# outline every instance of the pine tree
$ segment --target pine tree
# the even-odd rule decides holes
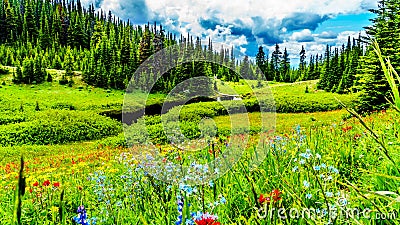
[[[262,46],[259,46],[259,47],[256,57],[256,64],[261,71],[263,73],[265,77],[266,79],[267,77],[265,76],[266,74],[266,60],[264,51]]]
[[[282,57],[281,66],[281,79],[279,80],[286,82],[293,81],[290,78],[290,60],[289,55],[285,47],[284,52]]]
[[[67,49],[67,51],[64,60],[64,66],[65,73],[63,76],[62,83],[65,84],[67,84],[64,82],[66,82],[70,85],[68,86],[72,86],[74,82],[73,81],[74,72],[73,71],[73,57],[70,49]]]
[[[277,44],[275,45],[275,49],[272,53],[271,60],[271,69],[270,69],[272,73],[274,78],[273,80],[276,81],[280,81],[280,65],[282,54],[282,53],[279,48],[279,45]]]
[[[22,83],[28,84],[32,84],[34,80],[34,65],[33,60],[32,58],[28,58],[23,61],[23,76]]]
[[[389,57],[395,69],[400,70],[400,64],[399,52],[400,46],[400,31],[399,27],[400,23],[399,15],[400,11],[400,3],[396,0],[380,0],[378,3],[378,9],[369,10],[376,15],[376,18],[372,19],[372,25],[366,28],[366,33],[379,44],[383,57]],[[385,97],[389,97],[390,93],[389,86],[383,75],[383,72],[377,58],[371,46],[369,46],[365,55],[360,60],[360,69],[358,70],[357,81],[358,87],[362,92],[357,108],[360,113],[366,113],[372,110],[376,110],[388,106]]]
[[[249,59],[250,58],[246,55],[245,55],[242,62],[240,66],[240,75],[241,75],[243,79],[251,79],[252,76],[251,71]]]
[[[325,54],[325,58],[323,66],[321,73],[319,82],[317,84],[317,88],[319,89],[330,90],[329,86],[329,82],[332,75],[331,64],[331,56],[330,47],[328,44],[326,47]]]
[[[361,91],[361,94],[359,98],[358,103],[356,107],[357,112],[364,114],[369,112],[369,111],[381,109],[384,107],[389,106],[384,96],[388,96],[388,90],[389,86],[384,77],[383,72],[379,63],[377,63],[376,58],[375,52],[373,51],[372,46],[368,47],[368,48],[365,56],[361,57],[361,65],[357,75],[358,77],[357,81],[358,87]]]
[[[302,48],[299,54],[300,55],[300,59],[299,70],[300,74],[299,75],[300,79],[305,80],[306,78],[305,79],[306,67],[306,52],[303,45],[302,44]]]

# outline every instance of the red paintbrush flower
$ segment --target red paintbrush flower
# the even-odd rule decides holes
[[[196,220],[195,223],[198,225],[220,225],[220,222],[215,221],[211,218],[208,218],[204,219],[204,218],[200,220]]]
[[[264,204],[265,203],[269,204],[271,199],[269,198],[271,197],[266,197],[262,194],[261,193],[258,200],[260,204]]]
[[[60,182],[57,182],[53,183],[53,186],[56,187],[60,187]]]
[[[37,181],[32,185],[36,187],[40,184],[37,182]]]
[[[48,180],[47,180],[43,182],[43,186],[49,186],[50,185],[50,181]]]
[[[200,219],[196,219],[195,221],[196,225],[221,225],[221,223],[216,221],[217,220],[217,216],[211,215],[207,213],[206,213],[202,215]]]
[[[352,126],[348,126],[341,129],[343,130],[341,131],[346,132],[352,129]]]
[[[272,189],[271,195],[274,201],[275,202],[280,201],[278,200],[282,200],[281,199],[280,195],[283,193],[278,190],[280,189],[274,189],[273,191]]]
[[[260,204],[264,204],[265,203],[270,204],[272,198],[273,202],[276,202],[282,199],[281,196],[282,192],[277,189],[273,189],[270,193],[265,196],[262,194],[260,194],[258,201]]]

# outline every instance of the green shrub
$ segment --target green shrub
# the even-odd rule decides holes
[[[18,113],[7,111],[0,114],[0,125],[3,125],[17,123],[24,122],[26,118],[25,119],[25,115],[21,113]]]
[[[57,144],[79,141],[94,140],[120,133],[122,129],[121,125],[117,121],[89,112],[82,112],[59,110],[50,110],[43,112],[37,112],[33,118],[36,118],[32,121],[0,126],[0,146],[11,146],[28,144],[29,145],[36,144],[34,145]]]
[[[53,109],[62,109],[75,110],[75,108],[72,104],[68,103],[56,103],[50,107]]]
[[[105,146],[113,148],[123,147],[126,148],[128,147],[127,142],[126,142],[124,133],[121,133],[116,136],[108,137],[103,139],[96,142],[97,146]]]

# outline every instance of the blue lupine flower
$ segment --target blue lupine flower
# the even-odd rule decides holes
[[[220,200],[221,205],[222,204],[225,204],[226,203],[226,199],[222,196]]]
[[[314,166],[314,170],[319,171],[320,170],[320,166]]]
[[[312,194],[311,193],[307,193],[305,197],[308,199],[311,199],[312,198]]]
[[[87,214],[85,209],[83,205],[82,205],[78,207],[77,211],[78,215],[77,216],[73,218],[76,223],[82,225],[90,225],[90,224],[87,220]]]
[[[331,192],[325,192],[326,197],[333,197],[333,193]]]
[[[298,166],[294,166],[296,167],[293,167],[292,172],[296,172],[298,170]]]
[[[306,188],[310,187],[310,183],[308,181],[304,180],[303,182],[303,186]]]

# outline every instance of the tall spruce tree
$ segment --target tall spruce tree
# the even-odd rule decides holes
[[[399,27],[400,23],[400,3],[396,0],[380,0],[378,3],[378,9],[369,10],[377,16],[375,18],[371,19],[372,25],[366,28],[366,31],[369,36],[366,41],[376,40],[380,47],[384,58],[388,57],[395,69],[400,70],[399,50],[400,48],[400,31]],[[360,58],[361,64],[357,76],[357,81],[358,87],[361,91],[361,95],[357,107],[359,113],[366,113],[370,111],[379,109],[389,106],[385,98],[390,95],[389,86],[384,77],[382,69],[371,45],[366,48],[367,50],[366,55]]]
[[[280,64],[282,56],[282,51],[281,53],[280,48],[278,44],[275,45],[275,49],[272,53],[271,58],[271,72],[273,75],[275,81],[280,81]]]

